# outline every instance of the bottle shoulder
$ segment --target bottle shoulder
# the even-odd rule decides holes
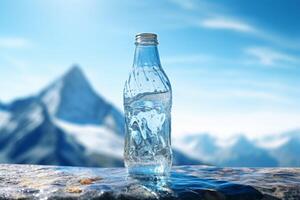
[[[125,83],[124,90],[124,98],[128,98],[136,96],[143,93],[161,93],[168,92],[172,93],[172,90],[170,82],[166,74],[162,68],[161,66],[149,66],[145,67],[133,67],[129,74],[129,76]]]

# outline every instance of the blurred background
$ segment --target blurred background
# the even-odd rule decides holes
[[[140,32],[153,32],[158,34],[161,62],[173,86],[172,141],[174,153],[174,164],[207,164],[221,166],[300,166],[300,23],[299,0],[275,1],[270,0],[254,1],[221,0],[217,1],[199,0],[186,0],[142,1],[134,0],[112,1],[80,0],[35,0],[19,1],[1,0],[0,6],[0,163],[25,163],[86,166],[123,166],[123,150],[124,128],[122,97],[124,83],[131,68],[134,50],[134,35]]]

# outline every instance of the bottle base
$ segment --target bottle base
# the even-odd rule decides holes
[[[130,176],[137,177],[153,177],[168,176],[170,169],[169,171],[169,167],[167,167],[160,165],[137,165],[128,167],[127,166],[127,170]]]

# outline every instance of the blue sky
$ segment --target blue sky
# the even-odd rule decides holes
[[[35,93],[65,71],[74,63],[78,63],[83,69],[98,92],[122,110],[122,89],[132,64],[134,48],[134,34],[141,32],[154,32],[158,34],[160,43],[159,48],[162,64],[172,83],[174,95],[173,118],[173,134],[179,137],[185,133],[209,132],[221,137],[235,134],[244,133],[251,137],[275,133],[300,127],[300,21],[300,2],[295,0],[281,1],[264,0],[244,1],[231,0],[205,1],[188,0],[144,1],[135,0],[131,1],[62,0],[32,0],[13,2],[9,0],[2,0],[0,4],[0,100],[6,102],[17,97]]]

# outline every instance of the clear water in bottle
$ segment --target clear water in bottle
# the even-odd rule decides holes
[[[170,170],[172,163],[171,136],[171,116],[172,94],[170,83],[160,64],[157,48],[156,34],[137,35],[135,56],[133,68],[128,79],[125,84],[124,93],[124,105],[126,126],[125,147],[124,151],[125,165],[131,175],[138,176],[150,176],[148,175],[162,176],[167,175]]]

